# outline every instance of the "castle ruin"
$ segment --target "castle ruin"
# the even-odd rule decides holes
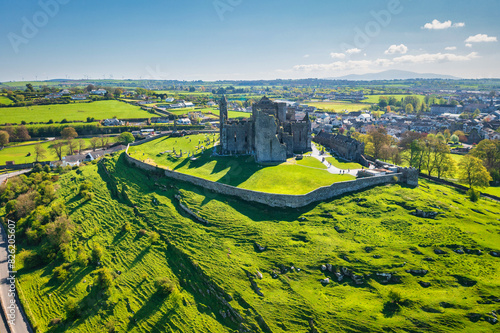
[[[220,113],[220,131],[221,153],[225,155],[255,155],[256,162],[267,162],[278,163],[285,162],[287,158],[292,157],[296,154],[301,154],[311,150],[311,125],[308,112],[303,120],[296,120],[294,110],[288,111],[286,103],[276,103],[264,96],[259,102],[252,105],[252,117],[248,120],[230,120],[228,116],[228,100],[224,97],[219,101]]]

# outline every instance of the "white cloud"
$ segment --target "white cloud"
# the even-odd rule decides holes
[[[355,48],[351,48],[353,49],[349,49],[345,51],[346,53],[350,55],[351,54],[356,54],[361,52],[361,49]]]
[[[452,27],[457,28],[463,27],[465,26],[465,22],[461,22],[455,23],[453,24],[451,20],[449,20],[442,22],[436,19],[435,19],[430,23],[426,23],[422,28],[422,29],[435,30],[440,30],[447,29]]]
[[[446,47],[445,50],[449,51],[453,51],[457,49],[457,47],[456,46],[452,46],[450,47]]]
[[[476,34],[478,35],[468,37],[465,41],[466,43],[470,43],[489,42],[497,42],[497,37],[489,36],[486,34]]]
[[[310,56],[311,55],[308,54],[304,55],[304,58],[309,58]]]
[[[347,56],[343,53],[332,53],[330,54],[331,58],[336,59],[343,59]]]
[[[465,44],[466,47],[472,48],[473,45],[469,43]]]
[[[395,54],[397,53],[402,54],[406,54],[408,50],[408,47],[403,44],[399,44],[401,45],[392,45],[383,53],[388,54]]]
[[[466,61],[474,59],[478,57],[478,52],[473,52],[465,56],[448,53],[425,54],[415,55],[407,55],[399,57],[393,59],[395,63],[428,63],[445,62]]]
[[[405,63],[415,64],[430,63],[455,62],[468,61],[479,57],[478,52],[472,52],[467,55],[458,55],[450,53],[441,53],[431,54],[427,53],[418,55],[406,55],[397,57],[393,59],[380,58],[375,60],[363,60],[355,61],[351,60],[345,61],[338,61],[327,64],[320,64],[298,65],[294,66],[292,70],[294,71],[309,72],[324,72],[354,70],[372,70],[376,67],[385,67]]]

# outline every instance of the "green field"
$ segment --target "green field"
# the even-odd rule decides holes
[[[149,118],[153,115],[137,107],[126,103],[113,100],[108,101],[101,101],[89,103],[77,103],[33,106],[25,107],[0,108],[0,124],[11,123],[19,124],[23,121],[30,122],[47,122],[52,119],[55,122],[59,122],[64,119],[71,121],[85,121],[89,116],[99,120],[115,117],[121,119],[144,118]]]
[[[167,109],[168,112],[172,114],[180,116],[182,115],[186,115],[186,116],[191,112],[200,112],[204,114],[212,114],[218,117],[220,112],[218,108],[210,107],[206,107],[208,108],[198,108],[176,109],[172,109],[174,110]],[[232,111],[228,111],[228,114],[229,118],[239,118],[243,117],[246,118],[250,118],[252,114],[253,113],[242,112]]]
[[[335,182],[355,179],[351,176],[330,174],[322,163],[314,158],[307,158],[303,161],[296,161],[292,159],[285,163],[278,165],[263,166],[255,163],[253,156],[232,158],[226,157],[211,157],[212,149],[203,152],[195,147],[205,145],[208,149],[213,147],[213,140],[218,141],[218,136],[201,134],[179,138],[161,138],[138,146],[130,147],[129,152],[131,157],[180,172],[242,188],[265,192],[288,194],[304,194],[322,186],[328,186]],[[178,155],[182,149],[183,158],[175,158],[173,152],[174,147]],[[186,157],[186,153],[194,154],[197,160],[193,161]],[[208,137],[211,141],[210,145],[203,143]]]
[[[388,98],[393,97],[397,99],[399,101],[401,101],[401,99],[407,96],[416,96],[421,102],[424,101],[425,97],[426,96],[420,95],[393,95],[389,94],[385,95],[366,95],[364,96],[368,98],[364,100],[363,101],[363,102],[373,104],[378,104],[380,100],[380,97],[383,96]]]
[[[13,104],[13,101],[9,98],[5,96],[1,95],[0,96],[0,104],[6,105],[10,105]]]
[[[0,150],[0,165],[5,165],[7,161],[13,161],[17,164],[31,163],[35,161],[35,145],[18,144],[20,145],[6,147],[2,150]],[[46,156],[40,161],[55,161],[59,159],[51,147],[55,143],[49,141],[41,144],[46,151]],[[84,138],[86,149],[90,149],[90,138]],[[65,146],[63,149],[63,156],[69,155]],[[109,142],[114,142],[112,137]],[[79,138],[76,138],[77,143],[78,142]]]
[[[334,111],[338,113],[345,112],[345,111],[352,112],[369,109],[369,105],[360,103],[338,102],[331,101],[329,102],[304,102],[304,104],[315,107],[320,110],[327,111]]]
[[[481,201],[479,206],[466,200],[464,195],[451,188],[424,181],[415,189],[398,185],[382,186],[299,209],[275,209],[222,196],[180,182],[160,179],[127,166],[122,157],[105,161],[108,177],[102,166],[93,165],[60,176],[57,203],[63,204],[74,223],[74,236],[65,256],[58,256],[47,263],[36,262],[34,268],[25,268],[23,258],[43,251],[42,246],[29,246],[20,239],[16,268],[18,272],[18,289],[27,313],[38,332],[109,332],[111,327],[120,332],[235,332],[244,327],[253,332],[417,332],[493,332],[496,327],[482,319],[476,322],[472,314],[486,315],[499,308],[500,272],[500,260],[488,254],[490,250],[500,251],[500,205],[490,201]],[[100,267],[93,262],[83,266],[75,264],[77,249],[89,256],[96,243],[104,249]],[[334,272],[344,267],[362,277],[361,285],[346,276],[340,283],[332,272],[320,270],[324,264],[332,264]],[[112,286],[105,293],[98,284],[97,271],[102,267],[113,273]],[[87,202],[77,193],[83,181],[90,181],[95,198]],[[170,295],[161,294],[154,285],[158,278],[167,278],[174,287]],[[210,224],[204,225],[187,216],[179,205],[175,195],[180,195],[183,204]],[[416,209],[439,212],[437,219],[422,219],[411,214]],[[60,283],[52,272],[59,266],[67,268],[68,278]],[[77,316],[72,318],[65,309],[70,299],[77,305]],[[483,255],[454,253],[459,248],[482,251]],[[402,299],[396,304],[391,302],[390,292],[398,292]],[[154,243],[146,234],[153,230],[161,237]],[[376,273],[391,273],[389,283]],[[428,274],[408,273],[407,270],[427,270]],[[255,242],[267,248],[263,252],[256,250]],[[419,281],[431,283],[428,288],[421,287]],[[321,284],[320,280],[329,277],[330,284]],[[442,249],[446,254],[436,255],[435,249]],[[228,317],[229,306],[234,309]]]
[[[345,170],[351,169],[361,169],[362,167],[363,166],[357,163],[349,162],[348,162],[338,158],[334,157],[326,157],[326,160],[330,163],[337,168]]]

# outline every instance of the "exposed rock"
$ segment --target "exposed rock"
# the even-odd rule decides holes
[[[326,271],[327,267],[324,265],[322,265],[321,268],[322,271]]]
[[[414,215],[418,217],[432,219],[436,218],[436,216],[440,213],[433,211],[424,211],[417,209],[416,210],[413,214]]]
[[[439,255],[446,254],[446,252],[440,249],[434,249],[434,253]]]
[[[422,287],[426,288],[430,287],[431,284],[429,282],[419,281],[419,283]]]
[[[378,255],[373,255],[373,258],[378,259],[382,258],[382,256]]]
[[[364,248],[365,252],[369,253],[375,250],[373,249],[375,248],[370,247],[366,247]]]
[[[465,252],[461,249],[460,248],[453,251],[456,253],[459,254],[464,254]]]
[[[423,259],[423,260],[431,262],[434,262],[436,260],[430,257],[427,257]]]
[[[259,244],[256,242],[255,241],[254,246],[257,252],[262,252],[266,250],[267,248],[268,247],[264,247]]]
[[[500,252],[491,251],[490,254],[492,256],[496,257],[500,257]]]
[[[467,316],[471,322],[478,322],[481,318],[482,315],[478,313],[471,313],[467,314]]]
[[[328,278],[326,278],[319,281],[323,284],[329,284],[330,283],[330,279]]]
[[[334,229],[339,233],[344,233],[347,231],[345,230],[344,230],[337,226],[335,226]]]
[[[331,264],[326,264],[326,267],[329,272],[332,272],[333,268]]]
[[[440,302],[439,305],[444,308],[454,308],[455,306],[453,304],[446,302]]]
[[[428,272],[428,270],[423,270],[424,269],[420,270],[406,270],[406,272],[414,275],[426,275]]]

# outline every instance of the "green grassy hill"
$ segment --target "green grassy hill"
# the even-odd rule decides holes
[[[279,165],[261,165],[256,163],[253,156],[225,157],[216,157],[212,156],[214,142],[218,142],[218,135],[198,134],[178,138],[164,137],[136,146],[129,148],[130,156],[142,161],[175,171],[241,188],[265,192],[285,194],[305,194],[323,186],[328,186],[336,182],[355,180],[354,176],[333,174],[329,173],[320,161],[312,157],[306,157],[302,160],[290,159],[286,162]],[[194,153],[195,160],[188,159],[188,154],[192,157]],[[208,150],[202,151],[202,145]],[[179,157],[182,150],[183,156]]]
[[[278,332],[492,332],[496,327],[485,321],[483,316],[500,308],[500,259],[489,255],[490,250],[500,251],[500,203],[482,200],[479,206],[468,201],[456,190],[424,181],[415,189],[395,185],[378,187],[299,209],[280,210],[221,196],[187,184],[175,182],[128,167],[123,157],[108,158],[103,164],[88,166],[61,176],[58,182],[58,197],[52,206],[62,203],[74,224],[74,236],[68,248],[49,263],[27,268],[21,263],[34,253],[43,254],[44,248],[21,244],[19,275],[21,298],[32,321],[40,332],[232,332],[239,331]],[[94,262],[84,265],[75,264],[82,255],[89,255],[97,244],[103,249],[100,267]],[[99,288],[99,270],[103,267],[111,273],[112,285],[107,292]],[[348,276],[338,283],[334,271],[341,272],[343,267],[362,278],[358,285]],[[90,182],[94,198],[86,201],[77,193],[84,182]],[[425,219],[411,215],[417,209],[440,213],[435,219]],[[55,267],[63,267],[69,274],[63,283],[54,277]],[[170,295],[161,293],[155,283],[159,279],[168,280]],[[181,206],[178,200],[200,218],[194,220]],[[332,272],[320,268],[325,264],[332,264]],[[391,273],[389,281],[376,273]],[[428,270],[425,274],[406,270]],[[329,284],[320,283],[325,278],[331,279]],[[460,254],[453,251],[459,249],[468,253]],[[419,282],[431,284],[423,288]]]

